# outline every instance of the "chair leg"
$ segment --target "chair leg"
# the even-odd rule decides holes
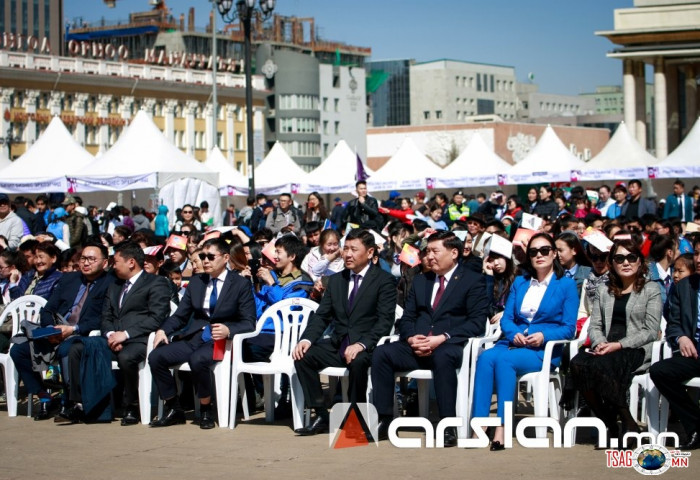
[[[302,417],[304,410],[304,397],[301,385],[296,374],[290,375],[290,389],[293,423],[294,429],[302,428],[304,424]]]
[[[228,425],[230,429],[235,429],[235,424],[237,409],[238,396],[241,395],[242,406],[244,409],[244,418],[248,415],[247,407],[247,400],[245,396],[245,389],[244,382],[241,382],[244,388],[240,389],[238,379],[241,374],[234,372],[231,376],[229,416],[229,423]]]
[[[418,390],[419,411],[419,415],[424,418],[429,418],[430,396],[430,380],[417,380]]]
[[[271,423],[274,421],[275,393],[275,389],[274,382],[277,375],[263,375],[264,391],[264,402],[265,414],[266,422]]]
[[[150,373],[150,369],[144,361],[139,364],[139,383],[138,388],[141,422],[144,426],[149,424],[151,415],[151,407],[152,377]]]
[[[215,383],[216,401],[219,423],[219,428],[227,428],[229,420],[230,390],[230,386],[226,380],[227,374],[230,379],[230,368],[227,369],[225,365],[215,365],[214,371]]]
[[[17,416],[18,398],[18,374],[11,359],[5,366],[5,387],[8,416],[13,417]]]
[[[349,377],[345,376],[341,378],[341,380],[342,398],[344,403],[348,403],[349,401],[348,395],[349,383]]]
[[[543,381],[539,380],[534,380],[532,387],[532,393],[534,396],[534,415],[537,417],[548,417],[548,400],[549,396],[548,387],[548,379]],[[546,438],[547,434],[547,430],[546,427],[536,427],[536,438]]]

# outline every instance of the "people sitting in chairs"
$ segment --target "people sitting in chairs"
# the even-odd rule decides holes
[[[494,347],[485,351],[478,359],[476,367],[473,406],[474,417],[489,417],[492,396],[494,388],[497,395],[498,415],[503,423],[505,402],[514,400],[516,377],[542,369],[546,341],[569,339],[575,334],[578,297],[574,280],[564,276],[564,270],[558,261],[555,241],[546,233],[537,233],[529,240],[527,251],[527,261],[523,266],[527,274],[516,278],[509,294],[500,323],[504,338],[498,341]],[[503,425],[495,429],[490,451],[496,451],[505,449]],[[561,349],[552,354],[553,367],[560,363]]]
[[[575,385],[594,414],[604,422],[614,437],[619,433],[620,439],[628,431],[640,431],[630,412],[626,397],[635,372],[643,372],[649,367],[651,356],[651,343],[658,338],[662,309],[661,294],[658,285],[646,280],[647,267],[638,245],[630,240],[619,240],[614,243],[608,256],[609,272],[609,285],[600,285],[592,306],[588,334],[591,344],[590,348],[578,353],[571,361],[570,369]],[[618,416],[622,423],[619,432],[617,428]]]

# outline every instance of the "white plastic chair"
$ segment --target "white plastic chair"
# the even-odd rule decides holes
[[[248,405],[244,382],[239,382],[239,376],[244,373],[264,375],[264,396],[266,420],[271,423],[274,419],[274,386],[275,376],[281,374],[287,375],[290,380],[293,422],[295,429],[302,427],[303,393],[295,371],[294,364],[291,354],[307,324],[310,315],[318,308],[318,304],[309,299],[299,298],[290,298],[276,303],[265,310],[258,321],[254,332],[235,335],[233,341],[233,363],[231,375],[229,425],[231,429],[235,428],[235,420],[239,389],[240,391],[244,420],[249,418]],[[269,362],[243,362],[243,340],[259,335],[268,317],[273,319],[275,328],[274,348]]]
[[[27,295],[19,298],[8,304],[0,317],[0,326],[11,316],[12,322],[12,336],[14,336],[19,332],[21,320],[39,324],[40,320],[39,314],[42,307],[46,304],[46,300],[42,297],[34,295]],[[0,364],[3,368],[4,372],[6,400],[7,402],[8,416],[13,417],[17,415],[19,380],[19,376],[12,359],[8,353],[4,353],[0,354]],[[31,418],[33,397],[30,393],[28,400],[28,416]]]
[[[629,390],[630,398],[629,404],[630,412],[635,421],[639,423],[644,419],[649,426],[649,422],[658,423],[657,414],[659,402],[659,392],[653,385],[648,372],[634,376]],[[662,352],[660,346],[655,345],[652,349],[652,363],[658,361]],[[662,334],[659,339],[659,342],[665,342],[665,338],[666,320],[662,315],[660,327]],[[642,389],[642,396],[639,395],[639,389]],[[648,410],[649,407],[651,410],[651,416]],[[650,416],[656,418],[650,419]]]
[[[660,403],[658,420],[652,430],[652,425],[650,421],[649,427],[650,431],[657,435],[661,432],[667,431],[669,411],[669,403],[667,399],[661,395],[655,387],[654,387]],[[657,360],[673,357],[671,348],[665,341],[662,346],[662,354]],[[700,389],[700,377],[695,377],[683,383],[687,387]],[[653,385],[650,379],[648,384]]]

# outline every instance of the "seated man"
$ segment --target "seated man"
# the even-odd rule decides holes
[[[229,260],[229,245],[221,238],[205,240],[201,257],[205,273],[193,276],[175,313],[167,319],[157,332],[154,343],[155,350],[148,356],[149,364],[161,398],[165,400],[166,408],[163,416],[151,422],[151,427],[164,427],[185,422],[185,413],[179,402],[175,381],[170,371],[171,366],[189,362],[200,403],[200,429],[212,429],[215,425],[211,410],[211,376],[210,367],[213,363],[214,341],[232,339],[235,334],[253,331],[256,323],[255,306],[249,280],[233,272],[229,272],[226,267]]]
[[[138,397],[138,365],[146,359],[148,334],[157,330],[169,314],[170,288],[167,279],[143,271],[145,254],[137,243],[127,241],[119,244],[115,249],[113,270],[119,280],[109,286],[102,311],[101,334],[107,339],[107,343],[112,352],[112,359],[117,361],[124,380],[123,404],[125,412],[121,422],[122,426],[139,424]],[[75,407],[66,417],[73,422],[80,421],[82,406],[82,384],[78,379],[86,377],[81,375],[81,362],[84,352],[84,345],[80,342],[74,342],[69,353],[70,376],[73,380],[70,389],[70,400],[75,403]]]
[[[66,319],[69,325],[56,325],[62,332],[57,354],[59,361],[67,357],[71,344],[76,338],[89,335],[92,330],[99,329],[103,304],[107,289],[114,281],[114,276],[107,273],[108,255],[107,248],[100,243],[94,242],[86,245],[82,251],[80,262],[81,272],[64,273],[59,280],[56,287],[41,311],[41,327],[55,326],[54,314],[59,314]],[[40,409],[34,419],[43,420],[50,418],[49,406],[51,398],[42,385],[40,375],[33,370],[29,342],[14,345],[10,353],[20,377],[28,393],[36,395],[40,398]],[[70,386],[71,380],[68,376],[67,362],[62,362],[63,381]],[[69,405],[64,401],[61,415],[67,415]],[[67,385],[63,391],[69,391]]]
[[[378,433],[379,439],[387,439],[388,426],[393,418],[395,372],[422,369],[432,370],[440,419],[456,416],[457,378],[456,370],[461,366],[464,345],[471,338],[483,334],[488,308],[488,299],[483,276],[469,270],[459,262],[464,245],[452,232],[440,231],[429,236],[425,256],[432,272],[416,275],[404,307],[403,315],[399,322],[400,340],[377,347],[372,360],[372,381],[375,405],[380,420]],[[453,446],[457,444],[456,428],[448,427],[445,431],[445,446]]]
[[[306,407],[315,409],[316,416],[309,426],[295,430],[297,434],[303,436],[329,432],[329,416],[324,400],[318,371],[328,367],[345,367],[349,369],[349,380],[348,395],[350,402],[363,402],[366,395],[369,368],[374,348],[381,337],[390,333],[393,324],[396,301],[396,289],[393,276],[371,263],[376,247],[374,237],[369,231],[356,229],[351,231],[346,237],[343,249],[345,270],[331,276],[318,309],[311,317],[303,334],[293,353],[296,370],[303,390]],[[329,326],[333,331],[328,339],[323,335]]]
[[[652,380],[662,395],[669,401],[670,407],[678,416],[687,434],[687,440],[678,447],[681,449],[696,449],[700,447],[700,409],[696,400],[691,398],[684,383],[694,377],[700,377],[700,360],[697,355],[700,350],[700,317],[698,309],[698,299],[700,292],[700,275],[696,273],[678,282],[670,293],[665,337],[673,349],[673,357],[654,363],[649,372]],[[695,242],[695,255],[696,261],[700,256],[700,242]]]

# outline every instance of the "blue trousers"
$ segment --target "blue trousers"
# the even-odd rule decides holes
[[[473,417],[488,417],[490,413],[491,400],[494,392],[494,382],[497,398],[497,415],[503,420],[505,402],[514,401],[516,390],[516,377],[542,369],[542,352],[526,348],[509,349],[507,342],[499,342],[492,348],[487,350],[480,355],[477,362],[475,377],[475,384],[473,398]]]
[[[39,373],[33,370],[29,342],[25,342],[19,344],[13,345],[9,352],[12,359],[18,372],[20,379],[24,384],[26,389],[29,394],[35,395],[45,390]],[[67,338],[57,346],[57,358],[61,363],[62,373],[65,383],[69,383],[68,370],[64,362],[67,356],[73,341],[79,336],[72,336]]]

